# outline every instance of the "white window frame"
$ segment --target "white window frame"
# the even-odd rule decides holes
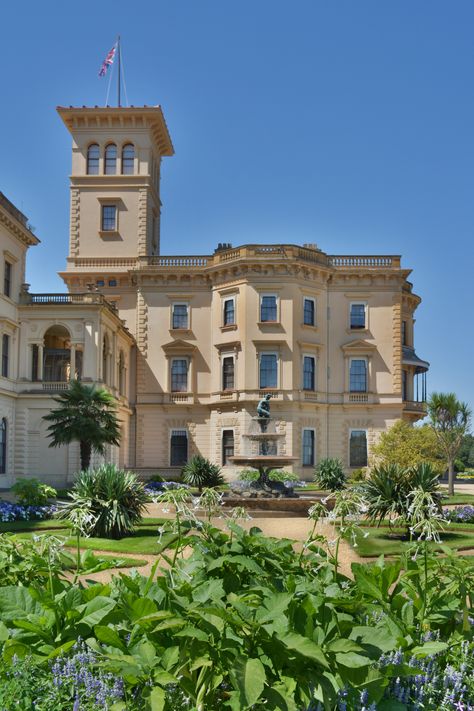
[[[170,318],[170,330],[177,331],[186,331],[190,330],[191,326],[191,311],[189,302],[183,301],[176,301],[171,303]],[[179,327],[175,328],[173,325],[174,310],[175,306],[186,306],[187,322],[187,327]]]
[[[363,355],[359,356],[353,355],[348,360],[348,392],[357,394],[358,393],[366,393],[370,392],[369,371],[369,358]],[[365,391],[359,390],[351,391],[351,363],[354,361],[364,361],[366,368],[366,387]]]
[[[354,300],[349,303],[348,322],[348,327],[350,331],[355,333],[358,332],[363,332],[369,330],[369,313],[368,302],[363,300]],[[356,328],[352,327],[351,322],[351,316],[352,306],[357,305],[364,305],[365,324],[364,328]]]
[[[100,223],[99,230],[102,235],[115,235],[119,230],[119,210],[118,203],[111,200],[100,200]],[[115,211],[115,225],[114,229],[110,230],[105,230],[103,227],[104,214],[104,209],[108,207],[114,207]]]
[[[235,353],[231,352],[220,352],[220,383],[222,392],[231,392],[237,389],[236,386],[237,373],[236,370],[236,360]],[[223,371],[224,361],[225,358],[232,358],[234,367],[234,386],[232,390],[224,390],[224,375]],[[230,428],[224,428],[227,429],[232,429]]]
[[[236,296],[227,296],[223,295],[222,298],[222,308],[221,319],[222,327],[226,327],[235,326],[237,323]],[[225,324],[225,303],[228,301],[232,301],[234,306],[234,322],[231,324]]]
[[[190,392],[190,376],[191,360],[189,356],[183,355],[174,355],[169,360],[169,393],[180,393],[184,394]],[[186,385],[187,387],[185,391],[177,390],[172,390],[172,365],[174,361],[180,361],[182,360],[186,361],[187,365],[187,380]]]
[[[280,354],[278,351],[268,350],[260,350],[258,353],[258,360],[257,358],[258,366],[257,381],[259,390],[265,390],[280,389],[281,366],[280,361]],[[260,385],[260,370],[261,356],[263,355],[273,355],[276,357],[277,371],[277,382],[276,386],[265,387]]]
[[[223,446],[223,435],[224,431],[231,431],[233,432],[234,444],[234,457],[235,455],[235,444],[236,440],[235,427],[229,427],[223,426],[221,427],[220,438],[220,454],[221,466],[233,466],[230,464],[224,464],[223,461],[223,453],[224,455]]]
[[[280,317],[280,298],[278,293],[272,292],[261,292],[259,295],[259,308],[258,319],[259,323],[264,324],[273,324],[281,322]],[[274,297],[276,304],[276,321],[261,321],[262,309],[262,303],[264,297]]]
[[[303,305],[302,303],[303,314],[302,325],[306,327],[313,327],[313,328],[317,326],[317,302],[316,298],[311,296],[303,295]],[[312,301],[314,306],[314,310],[313,314],[314,318],[314,323],[312,324],[306,324],[304,320],[305,305],[305,301]]]
[[[365,432],[366,440],[366,459],[368,463],[368,459],[369,450],[368,443],[368,430],[363,427],[354,427],[349,429],[349,435],[347,445],[347,459],[349,468],[355,469],[360,468],[359,465],[351,465],[351,452],[350,448],[352,432]]]
[[[313,427],[302,427],[301,444],[301,462],[303,467],[314,467],[317,461],[316,456],[317,440],[316,429]],[[304,431],[313,431],[313,464],[304,464]]]
[[[170,467],[177,467],[182,465],[171,464],[171,442],[173,434],[178,433],[185,433],[187,441],[187,455],[189,458],[189,432],[187,427],[180,428],[169,428],[168,449],[168,460]]]
[[[302,354],[301,363],[301,389],[306,392],[317,392],[317,356],[313,353],[306,353],[308,352]],[[313,359],[314,363],[314,389],[312,390],[305,389],[304,384],[304,359],[307,357]]]

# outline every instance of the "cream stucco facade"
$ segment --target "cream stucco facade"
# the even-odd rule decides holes
[[[34,295],[18,288],[18,303],[8,304],[17,337],[17,370],[2,382],[1,405],[10,398],[15,413],[15,450],[20,458],[9,460],[5,483],[17,476],[37,474],[54,482],[69,480],[78,464],[76,448],[48,451],[40,416],[51,407],[54,388],[66,387],[67,376],[74,372],[88,382],[105,383],[119,398],[124,434],[120,450],[109,455],[140,472],[178,473],[185,459],[198,452],[223,466],[229,478],[237,473],[228,457],[251,452],[252,444],[246,436],[257,402],[266,392],[272,392],[272,411],[280,437],[279,452],[295,458],[293,469],[306,478],[311,477],[315,463],[324,456],[339,457],[349,469],[363,464],[374,440],[397,419],[417,420],[424,414],[426,364],[414,352],[414,312],[420,302],[397,255],[357,256],[331,256],[314,245],[220,245],[212,255],[168,256],[160,255],[160,186],[161,158],[173,155],[173,148],[160,107],[128,108],[58,108],[59,113],[73,138],[70,245],[66,269],[61,274],[68,288],[68,295]],[[53,383],[52,350],[69,351],[68,372]],[[24,280],[24,258],[27,242],[18,242],[18,285]],[[57,455],[52,471],[40,465]]]

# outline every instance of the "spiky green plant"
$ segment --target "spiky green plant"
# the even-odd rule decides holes
[[[72,489],[69,493],[70,500],[61,507],[58,517],[71,521],[76,528],[79,509],[83,518],[89,521],[89,536],[118,539],[131,534],[140,521],[149,499],[145,491],[144,485],[133,472],[121,470],[110,463],[93,470],[87,470],[80,472]]]
[[[91,452],[95,451],[100,454],[105,454],[105,444],[119,445],[120,430],[116,412],[116,399],[107,390],[86,385],[77,380],[72,380],[69,389],[53,399],[60,405],[42,418],[51,423],[48,429],[48,435],[51,439],[50,447],[57,447],[69,444],[74,441],[79,441],[80,447],[81,470],[87,470],[90,465]]]
[[[196,455],[186,464],[182,471],[182,476],[183,482],[193,487],[197,487],[201,494],[203,487],[212,488],[224,484],[224,479],[221,473],[220,467],[200,455]]]
[[[346,480],[342,463],[339,459],[333,458],[326,458],[321,460],[315,470],[314,479],[323,490],[327,490],[332,492],[340,490],[344,488],[346,484]]]

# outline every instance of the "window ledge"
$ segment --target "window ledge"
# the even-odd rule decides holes
[[[179,334],[185,336],[190,336],[192,333],[191,329],[187,328],[170,328],[169,330],[170,334]]]
[[[274,327],[276,326],[282,329],[282,325],[280,321],[260,321],[256,324],[260,327],[270,326]]]
[[[99,236],[103,238],[111,237],[115,238],[120,237],[120,233],[116,230],[99,230]]]
[[[315,323],[314,325],[302,323],[301,326],[301,328],[305,329],[309,329],[316,332],[319,330],[317,325]]]
[[[237,330],[238,327],[237,324],[227,324],[229,325],[224,325],[220,327],[221,332],[225,332],[230,331]]]
[[[369,329],[367,328],[347,328],[345,333],[352,334],[367,334],[369,333]]]

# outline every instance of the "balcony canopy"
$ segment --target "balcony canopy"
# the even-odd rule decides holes
[[[402,364],[415,367],[415,374],[424,373],[428,371],[429,367],[429,362],[423,360],[418,357],[413,348],[406,346],[402,346]]]

